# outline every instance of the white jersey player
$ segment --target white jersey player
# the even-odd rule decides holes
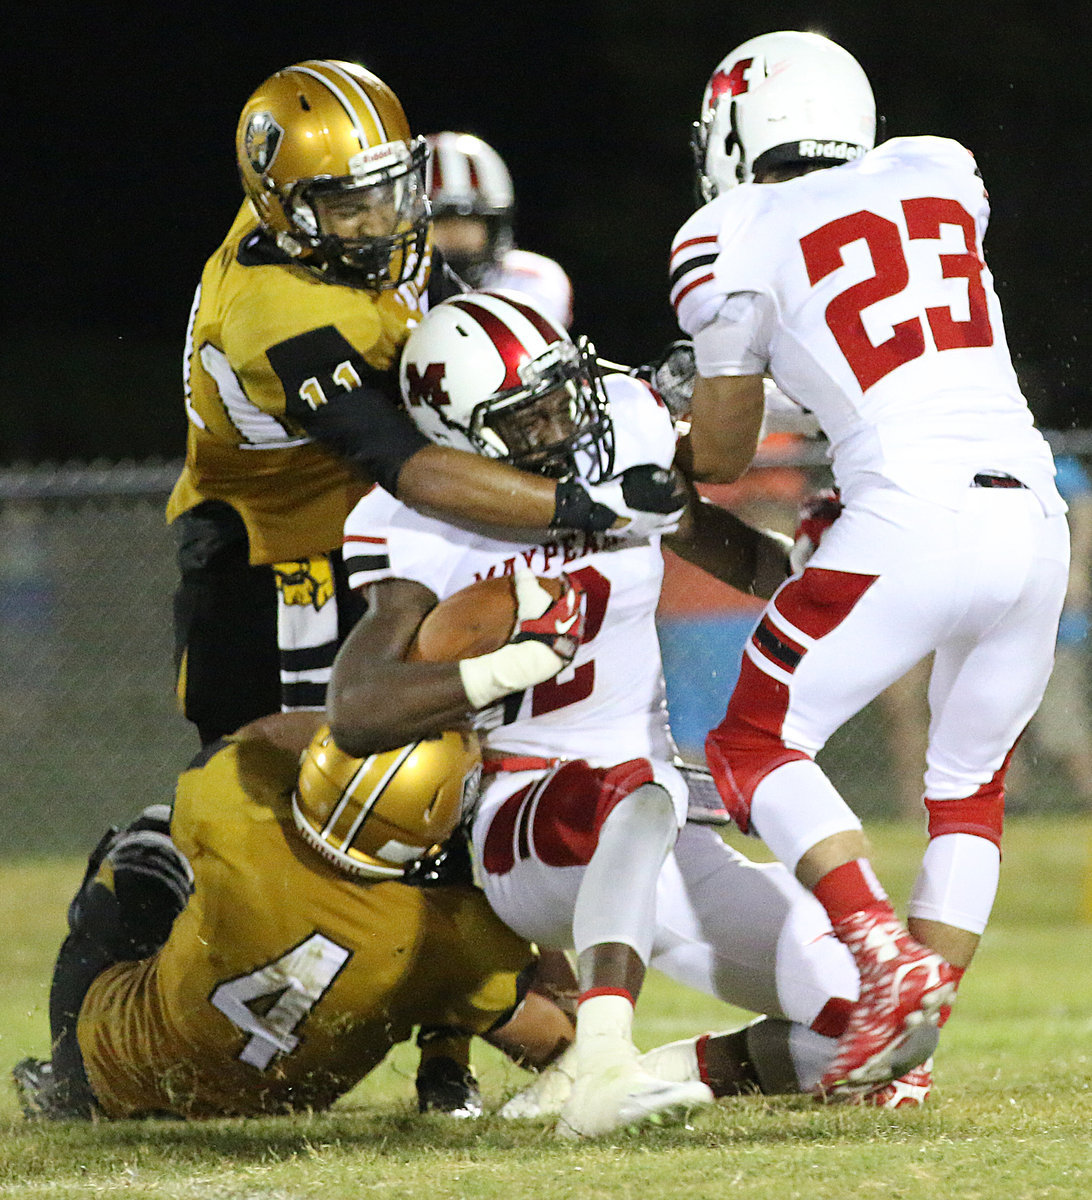
[[[568,274],[558,262],[541,254],[515,247],[513,230],[514,192],[511,176],[501,156],[482,139],[467,133],[447,131],[425,136],[430,149],[426,186],[433,214],[433,239],[455,272],[472,288],[514,292],[524,296],[556,323],[567,329],[572,322],[573,290]]]
[[[830,442],[834,476],[845,507],[806,566],[775,594],[750,639],[727,715],[706,741],[707,757],[726,804],[742,828],[753,827],[820,900],[861,969],[862,995],[822,1087],[846,1095],[906,1070],[929,1053],[990,912],[998,881],[1005,767],[1012,747],[1044,694],[1067,576],[1068,538],[1051,456],[1019,390],[1006,345],[999,303],[981,251],[989,204],[972,156],[959,143],[935,137],[899,138],[873,149],[875,107],[867,77],[849,53],[819,35],[787,32],[751,39],[725,57],[707,86],[696,142],[705,204],[675,238],[671,262],[672,298],[683,330],[694,338],[697,366],[689,438],[680,444],[679,464],[696,480],[731,482],[751,461],[762,415],[764,375],[815,415]],[[860,824],[813,760],[833,732],[906,671],[933,651],[930,737],[924,781],[930,840],[910,903],[910,933],[902,928],[867,861]]]
[[[595,1042],[617,1054],[628,1039],[633,994],[648,959],[675,978],[736,1004],[796,1021],[782,1055],[801,1089],[815,1086],[858,989],[851,958],[831,937],[822,910],[780,865],[756,866],[727,848],[713,830],[688,826],[665,864],[686,812],[686,788],[672,761],[654,616],[663,564],[656,538],[641,546],[602,538],[554,541],[451,527],[374,492],[357,506],[347,523],[345,549],[352,586],[367,588],[371,614],[350,636],[335,671],[330,717],[335,734],[371,721],[372,739],[345,747],[364,755],[394,733],[416,736],[451,722],[477,693],[480,668],[403,664],[401,655],[427,608],[478,580],[529,570],[534,575],[566,578],[582,587],[586,601],[584,633],[572,659],[530,686],[500,692],[483,725],[487,782],[473,822],[474,853],[485,892],[503,920],[545,947],[619,946],[635,958],[613,988],[585,984],[576,1046],[552,1083],[573,1065],[602,1082]],[[402,362],[409,409],[428,436],[548,470],[574,466],[592,478],[641,458],[668,464],[676,442],[668,414],[648,387],[626,375],[595,378],[591,348],[574,344],[528,305],[488,293],[469,293],[438,307],[415,332]],[[655,1094],[613,1100],[605,1115],[577,1088],[565,1127],[584,1133],[601,1132],[659,1102]],[[423,679],[447,675],[466,690],[451,692],[450,708],[422,699],[413,669]],[[538,1092],[532,1105],[517,1103],[511,1115],[545,1112]],[[607,1034],[621,1011],[623,1038]],[[607,1000],[606,1029],[594,1017]],[[720,529],[720,545],[736,533]]]

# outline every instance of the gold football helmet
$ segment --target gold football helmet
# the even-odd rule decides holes
[[[423,178],[428,151],[424,138],[413,138],[399,99],[384,82],[359,65],[333,60],[308,60],[278,71],[258,88],[243,107],[237,130],[236,153],[243,187],[262,223],[284,251],[333,281],[377,290],[396,288],[426,266],[430,211]]]
[[[296,825],[307,842],[327,859],[352,875],[374,878],[399,878],[412,865],[447,839],[457,827],[465,808],[475,799],[481,772],[480,746],[475,734],[451,732],[362,759],[349,757],[337,747],[327,726],[321,727],[304,754],[292,805]]]

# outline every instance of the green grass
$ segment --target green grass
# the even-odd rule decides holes
[[[0,1197],[199,1197],[214,1200],[399,1197],[519,1200],[523,1197],[584,1198],[812,1200],[859,1197],[863,1200],[1027,1200],[1092,1196],[1092,926],[1081,919],[1079,898],[1092,847],[1092,820],[1077,818],[1025,819],[1010,822],[996,914],[942,1041],[935,1096],[921,1111],[893,1113],[822,1107],[805,1098],[739,1098],[696,1113],[685,1127],[648,1127],[577,1147],[555,1141],[541,1123],[512,1126],[490,1117],[470,1125],[417,1116],[411,1107],[413,1054],[403,1047],[330,1114],[249,1121],[40,1125],[21,1120],[10,1087],[0,1087]],[[0,864],[0,975],[0,1070],[5,1076],[19,1056],[45,1052],[48,975],[81,863],[68,860]],[[727,1028],[745,1016],[653,976],[641,1001],[637,1037],[644,1046],[706,1028]],[[905,896],[922,843],[921,831],[900,825],[872,826],[878,870],[895,897]],[[521,1085],[524,1074],[486,1049],[476,1059],[487,1103],[495,1103]]]

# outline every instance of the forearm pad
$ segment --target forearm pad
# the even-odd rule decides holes
[[[510,693],[518,692],[554,677],[565,664],[564,660],[541,641],[529,640],[517,643],[510,643],[491,653],[459,661],[459,668],[463,688],[472,707],[476,709],[484,708]]]

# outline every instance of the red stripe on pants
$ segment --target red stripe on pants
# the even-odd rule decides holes
[[[760,669],[745,654],[738,679],[723,720],[707,737],[705,747],[707,760],[726,808],[742,832],[749,831],[751,802],[755,788],[768,773],[790,761],[810,759],[806,753],[784,746],[782,730],[790,699],[789,685]],[[785,585],[770,604],[775,613],[811,639],[819,640],[841,624],[878,576],[809,568],[801,576]],[[762,618],[766,629],[783,638],[792,649],[799,649],[801,662],[808,651],[794,640],[779,633],[776,624],[767,617]],[[793,675],[800,663],[792,667],[781,665],[781,671]],[[771,657],[751,639],[766,660]]]

